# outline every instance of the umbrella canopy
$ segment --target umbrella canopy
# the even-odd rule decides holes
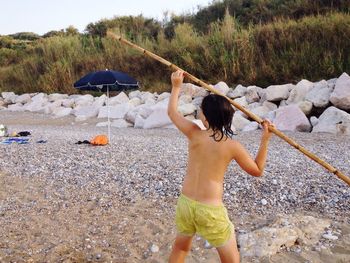
[[[137,81],[133,78],[127,74],[122,72],[109,70],[100,71],[92,72],[86,75],[74,83],[74,87],[80,90],[85,90],[100,91],[104,92],[109,91],[119,91],[133,89],[137,89],[139,86]]]

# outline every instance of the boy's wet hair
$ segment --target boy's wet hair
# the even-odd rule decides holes
[[[211,136],[216,141],[221,141],[225,136],[225,141],[229,137],[231,138],[234,133],[231,128],[233,115],[234,114],[234,110],[232,106],[228,100],[224,97],[219,95],[214,94],[210,94],[203,99],[201,106],[202,111],[207,121],[208,121],[209,127],[213,132]]]

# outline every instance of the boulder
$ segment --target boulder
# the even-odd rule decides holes
[[[112,119],[123,119],[128,111],[132,108],[132,105],[128,103],[124,103],[122,104],[118,104],[114,106],[110,106],[109,109],[108,108],[107,106],[104,106],[99,109],[98,116],[97,118],[107,118],[108,116],[108,110],[109,110],[109,117]]]
[[[91,106],[83,106],[73,110],[73,113],[76,117],[88,119],[88,118],[92,118],[96,117],[99,113],[100,109],[99,107]]]
[[[268,107],[264,106],[258,106],[258,107],[251,109],[251,112],[256,115],[263,119],[266,118],[267,114],[271,111]]]
[[[255,86],[251,86],[249,87],[248,87],[246,92],[245,97],[249,105],[250,104],[254,102],[258,102],[260,99],[257,88],[260,88]]]
[[[246,99],[248,103],[249,104],[254,102],[258,102],[260,99],[259,95],[256,89],[249,89],[249,88],[248,86],[246,94],[244,96]]]
[[[240,114],[235,113],[232,121],[232,126],[237,130],[243,130],[243,128],[251,123],[250,121],[245,118]]]
[[[184,116],[192,114],[195,112],[196,108],[193,104],[189,103],[185,104],[178,106],[178,111]]]
[[[74,108],[75,106],[75,99],[69,98],[67,99],[62,100],[62,106],[69,108]]]
[[[94,101],[94,97],[92,95],[88,94],[84,95],[80,95],[76,97],[71,96],[68,98],[74,98],[75,100],[75,105],[76,107],[80,107],[91,106]]]
[[[24,105],[25,110],[33,112],[39,112],[43,113],[45,110],[46,105],[48,101],[47,95],[43,93],[40,93],[31,98],[31,102],[28,103]]]
[[[274,119],[274,125],[275,123],[277,129],[285,131],[290,131],[309,132],[311,129],[311,125],[309,121],[305,115],[300,109],[297,105],[293,104],[284,107],[280,107],[280,108],[276,110],[276,115]]]
[[[237,98],[242,97],[246,94],[247,90],[247,88],[239,84],[239,86],[238,84],[234,90],[230,89],[230,90],[227,94],[227,96],[232,99],[233,99]]]
[[[312,89],[306,94],[305,99],[306,100],[311,102],[315,107],[319,107],[323,108],[327,106],[329,103],[330,96],[333,91],[333,90],[332,86],[329,86],[327,81],[323,80],[322,81],[315,83]]]
[[[259,128],[259,124],[257,122],[253,121],[254,122],[250,122],[250,124],[246,125],[242,130],[243,132],[254,131],[258,129]]]
[[[146,103],[147,99],[149,102],[150,100],[155,101],[156,101],[156,99],[155,95],[149,92],[142,92],[141,95],[141,99],[142,103]]]
[[[179,105],[191,103],[192,101],[192,97],[189,95],[181,95],[178,100],[178,103]]]
[[[345,72],[337,79],[334,90],[331,94],[330,99],[331,103],[336,107],[340,109],[346,110],[350,110],[350,76]]]
[[[21,103],[15,103],[17,104],[12,104],[8,105],[7,110],[10,111],[17,112],[21,112],[25,111],[25,109]]]
[[[312,131],[313,132],[324,132],[343,135],[350,135],[350,114],[337,108],[332,106],[326,109],[319,118],[317,123],[314,127]]]
[[[286,100],[286,104],[296,104],[304,100],[308,92],[313,88],[314,85],[315,84],[307,80],[304,79],[299,82],[298,82],[296,86],[294,86],[290,92],[288,99]]]
[[[22,94],[24,95],[17,96],[15,100],[15,103],[19,103],[24,104],[29,103],[31,100],[31,98],[29,94]]]
[[[163,106],[164,107],[159,106],[157,107],[155,107],[153,111],[145,120],[143,127],[144,129],[157,128],[161,128],[165,126],[173,124],[169,117],[167,111],[167,107]]]
[[[53,102],[59,100],[64,100],[68,98],[68,95],[66,94],[55,93],[48,95],[48,100],[49,102]]]
[[[123,104],[129,102],[129,98],[124,92],[120,92],[118,95],[113,97],[109,99],[109,104],[110,106],[114,106],[119,104]]]
[[[310,122],[313,127],[317,125],[319,122],[318,118],[314,116],[313,115],[310,119]]]
[[[135,118],[134,127],[135,128],[143,128],[145,123],[145,119],[141,117],[138,113]]]
[[[190,83],[183,83],[181,88],[180,95],[188,95],[192,97],[192,98],[197,97],[203,97],[209,94],[209,92],[203,88]]]
[[[4,100],[5,103],[10,104],[15,103],[15,101],[18,96],[19,95],[17,95],[13,92],[2,92],[1,95]]]
[[[135,107],[139,106],[140,104],[141,106],[141,102],[142,103],[140,98],[136,97],[131,99],[130,98],[129,103]]]
[[[141,91],[137,90],[135,91],[131,91],[129,94],[129,99],[137,98],[141,99],[142,96]]]
[[[47,103],[44,107],[44,112],[45,114],[49,114],[53,113],[53,111],[59,107],[61,107],[62,104],[61,101],[54,101],[50,103]]]
[[[164,92],[160,94],[157,99],[158,102],[163,100],[169,98],[171,94],[168,92]]]
[[[290,248],[296,244],[296,242],[301,242],[307,245],[311,246],[316,244],[324,231],[324,229],[330,226],[330,220],[316,218],[309,216],[278,216],[273,224],[259,228],[251,232],[239,235],[238,236],[238,243],[240,247],[240,252],[242,257],[269,257],[279,252],[282,247]]]
[[[192,104],[195,106],[196,106],[197,109],[199,109],[202,103],[204,97],[196,97],[192,100]]]
[[[266,101],[262,103],[262,107],[263,106],[267,107],[270,111],[276,110],[278,108],[277,105],[271,102],[267,101]]]
[[[294,88],[294,85],[290,84],[287,84],[283,85],[273,85],[266,88],[266,100],[269,101],[280,101],[288,98],[289,96],[290,90]]]
[[[234,103],[235,102],[242,106],[243,107],[247,107],[248,105],[248,103],[245,97],[242,97],[234,99]],[[238,111],[238,109],[234,107],[236,111],[237,109]]]
[[[221,81],[221,82],[218,83],[213,86],[213,88],[219,92],[224,95],[228,95],[227,94],[230,90],[230,89],[226,83]]]
[[[302,101],[297,104],[298,106],[305,115],[309,115],[311,113],[313,106],[313,104],[309,101]]]
[[[105,105],[107,100],[107,96],[104,94],[100,96],[95,98],[93,103],[92,104],[93,107],[99,108]]]

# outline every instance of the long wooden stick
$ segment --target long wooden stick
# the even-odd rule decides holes
[[[254,114],[247,110],[247,109],[218,91],[211,86],[175,65],[159,56],[149,51],[144,49],[133,43],[111,32],[107,32],[107,36],[119,41],[133,48],[138,50],[144,54],[164,64],[173,70],[173,71],[180,70],[184,71],[185,76],[196,84],[199,85],[213,93],[223,96],[235,107],[260,124],[264,121],[258,116]],[[350,186],[350,178],[345,175],[334,167],[318,157],[303,147],[298,144],[293,140],[288,137],[283,133],[277,129],[269,126],[269,130],[288,143],[316,162],[324,167],[332,173],[336,175]]]

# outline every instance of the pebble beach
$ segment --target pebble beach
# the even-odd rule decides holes
[[[0,111],[0,122],[8,127],[10,131],[31,131],[28,144],[0,145],[0,223],[2,230],[0,234],[0,262],[166,262],[176,233],[174,220],[176,199],[180,192],[182,181],[186,171],[187,149],[187,139],[176,129],[138,129],[130,128],[112,129],[111,142],[106,146],[76,145],[77,141],[90,140],[94,135],[107,133],[107,127],[97,127],[94,119],[84,122],[75,122],[73,117],[55,118],[37,113]],[[236,235],[270,224],[277,215],[306,215],[332,220],[331,228],[327,230],[338,238],[332,240],[320,237],[319,241],[311,246],[296,245],[268,258],[242,258],[242,262],[350,262],[350,186],[274,135],[270,143],[268,159],[263,177],[255,178],[243,172],[234,162],[230,165],[225,178],[224,202],[236,229]],[[288,136],[347,175],[350,175],[350,137],[325,133],[308,133],[288,132]],[[209,247],[200,237],[196,237],[187,262],[220,262],[214,249]],[[254,157],[260,143],[260,130],[248,132],[241,132],[233,137],[243,144]],[[44,139],[47,143],[36,143]]]

